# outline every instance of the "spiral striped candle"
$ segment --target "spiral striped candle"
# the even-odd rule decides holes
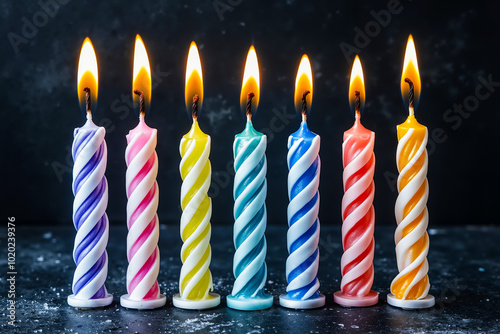
[[[341,290],[334,294],[334,301],[342,306],[357,307],[371,306],[378,302],[378,293],[371,290],[374,277],[373,259],[374,255],[374,230],[375,216],[373,202],[375,189],[373,180],[375,165],[374,147],[375,133],[363,127],[360,121],[360,113],[356,111],[356,117],[354,126],[344,133],[343,152],[343,171],[344,195],[342,201],[342,236],[344,252],[341,259],[341,271],[342,275]]]
[[[291,135],[288,140],[288,153],[287,158],[289,171],[288,178],[288,193],[290,201],[287,212],[289,229],[287,235],[287,241],[289,256],[286,262],[287,293],[280,296],[280,305],[290,308],[301,309],[317,308],[325,305],[325,296],[319,293],[320,284],[317,278],[317,274],[319,266],[319,251],[318,246],[320,234],[320,225],[318,217],[319,209],[319,194],[320,160],[319,156],[320,144],[320,137],[309,130],[304,116],[299,130]]]
[[[187,309],[202,309],[216,307],[220,302],[220,295],[211,292],[213,288],[212,276],[209,267],[211,260],[211,250],[210,246],[211,228],[210,221],[212,210],[211,200],[208,195],[211,179],[211,167],[209,159],[211,141],[210,137],[201,131],[196,118],[193,118],[193,124],[190,132],[183,136],[180,145],[180,152],[181,158],[180,171],[183,182],[181,189],[181,206],[183,211],[181,216],[180,229],[183,245],[181,251],[181,257],[182,263],[179,286],[180,292],[173,297],[174,306]]]
[[[74,274],[72,288],[73,294],[67,297],[68,305],[85,308],[105,306],[111,304],[113,296],[107,292],[105,285],[108,269],[108,259],[106,249],[109,232],[109,224],[106,209],[108,201],[108,191],[105,173],[107,162],[107,149],[105,141],[105,128],[94,125],[90,112],[87,112],[87,123],[83,127],[75,129],[72,153],[74,162],[73,173],[73,192],[75,196],[73,207],[73,220],[77,232],[74,244],[73,257],[77,267]]]
[[[387,300],[390,305],[407,309],[416,309],[432,307],[435,303],[435,298],[428,294],[430,287],[428,272],[429,267],[427,257],[429,250],[429,237],[427,233],[428,221],[427,201],[429,193],[427,177],[428,161],[426,146],[428,138],[427,128],[416,120],[414,112],[419,100],[421,85],[415,45],[411,34],[407,43],[404,60],[403,71],[400,84],[403,101],[408,102],[409,115],[405,122],[397,126],[398,143],[396,156],[399,175],[397,181],[397,186],[399,194],[395,206],[395,213],[397,225],[395,236],[397,265],[399,273],[392,282],[390,287],[391,293],[387,296]]]
[[[144,113],[141,112],[138,126],[130,131],[127,137],[127,145],[125,156],[127,167],[126,175],[127,211],[127,225],[128,229],[127,242],[127,258],[129,262],[126,280],[128,294],[121,296],[120,302],[123,307],[138,309],[151,309],[163,306],[166,302],[166,297],[160,294],[157,278],[160,265],[160,258],[158,246],[159,232],[159,222],[157,214],[159,195],[158,185],[156,179],[158,168],[158,159],[155,149],[157,141],[157,130],[147,126],[144,120]]]
[[[249,116],[245,130],[236,136],[233,145],[235,174],[234,185],[234,243],[236,250],[233,263],[233,272],[236,279],[230,296],[227,297],[227,305],[232,308],[242,310],[259,310],[271,307],[273,302],[273,297],[263,291],[267,276],[267,269],[265,261],[267,250],[265,235],[267,220],[267,215],[265,203],[267,192],[267,183],[266,179],[267,165],[265,153],[267,145],[267,136],[255,130]]]
[[[429,192],[427,178],[428,160],[426,147],[428,136],[427,128],[416,121],[413,113],[412,107],[407,121],[397,127],[398,138],[397,157],[397,165],[399,173],[397,184],[399,194],[395,206],[395,213],[397,224],[395,235],[397,265],[399,273],[391,283],[391,292],[388,296],[388,303],[393,306],[405,308],[425,308],[432,307],[435,303],[434,297],[428,294],[430,285],[427,273],[429,268],[427,257],[429,249],[429,238],[427,233],[428,219],[428,212],[426,206]]]

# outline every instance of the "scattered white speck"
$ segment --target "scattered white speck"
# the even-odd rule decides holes
[[[481,272],[485,272],[485,268],[481,268],[483,267],[477,269]]]
[[[46,232],[48,233],[44,233],[43,236],[44,239],[50,239],[52,236],[52,232]]]
[[[338,326],[342,328],[344,327],[344,324],[340,324],[339,322]]]
[[[44,310],[56,310],[59,308],[57,307],[51,307],[47,304],[49,303],[45,303],[43,304]]]
[[[38,262],[43,262],[44,261],[44,257],[43,256],[39,256],[37,259]]]

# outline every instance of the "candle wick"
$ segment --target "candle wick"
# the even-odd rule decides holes
[[[360,92],[356,90],[354,93],[355,93],[355,111],[356,115],[360,115],[361,111],[361,107]]]
[[[90,88],[88,87],[86,87],[82,89],[85,91],[86,95],[86,108],[87,116],[91,115],[91,99]]]
[[[144,93],[142,91],[138,90],[133,90],[134,94],[139,95],[140,113],[140,114],[144,115],[145,113],[145,106]]]
[[[310,92],[309,90],[305,90],[302,95],[302,103],[301,107],[302,121],[305,122],[307,118],[307,102],[306,98],[307,96]]]
[[[409,92],[408,96],[409,106],[411,110],[414,109],[414,85],[412,81],[408,78],[406,78],[403,80],[409,84]]]
[[[199,97],[196,93],[193,97],[192,110],[192,117],[194,120],[197,119],[198,115],[198,107]]]
[[[255,95],[253,92],[249,92],[251,93],[248,93],[247,98],[246,111],[246,115],[248,120],[251,120],[252,114],[252,100]]]

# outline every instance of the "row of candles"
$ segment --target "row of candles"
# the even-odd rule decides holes
[[[82,45],[78,70],[78,93],[80,102],[87,114],[87,121],[83,127],[75,129],[72,151],[74,160],[73,179],[73,220],[77,231],[73,251],[76,268],[68,303],[75,307],[89,308],[109,305],[114,298],[105,288],[108,260],[106,250],[109,228],[106,212],[108,193],[105,175],[107,154],[104,129],[92,123],[91,104],[97,97],[98,75],[96,55],[88,37]],[[266,135],[253,128],[252,117],[259,104],[260,82],[257,55],[253,45],[248,52],[240,98],[241,107],[247,118],[245,130],[235,136],[233,145],[234,159],[234,253],[233,269],[235,280],[231,295],[226,297],[228,307],[241,310],[260,310],[272,307],[273,297],[264,291],[267,276],[265,231],[267,222],[266,205],[267,186]],[[161,294],[157,280],[160,264],[159,248],[158,187],[157,181],[158,159],[156,152],[157,132],[145,123],[145,114],[151,100],[151,71],[143,40],[137,35],[134,54],[133,83],[134,102],[139,106],[139,123],[126,137],[128,145],[125,152],[127,207],[127,251],[128,265],[126,277],[127,294],[120,297],[121,306],[134,309],[151,309],[163,306],[167,298]],[[416,121],[414,113],[420,94],[420,80],[414,42],[410,34],[406,49],[401,85],[404,100],[408,101],[409,115],[406,121],[397,127],[398,143],[396,157],[399,174],[397,184],[399,193],[395,207],[397,226],[395,237],[398,274],[392,282],[387,300],[390,305],[407,309],[427,308],[434,306],[434,297],[428,294],[429,287],[427,253],[430,245],[427,233],[428,216],[426,205],[428,196],[427,171],[427,128]],[[299,130],[290,135],[288,142],[288,220],[286,274],[287,284],[286,293],[280,296],[280,304],[286,308],[305,309],[323,307],[326,297],[320,293],[318,280],[320,224],[319,220],[320,136],[309,130],[307,120],[313,94],[313,78],[309,58],[305,54],[300,61],[295,86],[295,105],[302,118]],[[193,41],[189,50],[186,72],[185,103],[193,121],[190,131],[180,141],[181,207],[180,233],[182,240],[179,293],[173,296],[173,306],[186,309],[203,309],[216,307],[220,302],[220,296],[214,293],[211,272],[210,223],[212,204],[208,192],[211,180],[210,150],[212,138],[200,130],[198,116],[203,100],[202,67],[197,47]],[[344,133],[343,152],[343,171],[344,194],[342,201],[342,239],[344,252],[341,259],[341,289],[334,294],[334,301],[343,306],[357,307],[375,305],[378,301],[378,293],[371,290],[374,276],[374,184],[373,179],[375,164],[374,147],[375,133],[361,125],[361,113],[365,101],[364,79],[360,59],[356,57],[352,69],[349,90],[349,101],[355,116],[354,126]]]

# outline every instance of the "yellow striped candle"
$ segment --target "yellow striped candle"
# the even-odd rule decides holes
[[[186,107],[192,110],[193,123],[191,129],[182,139],[180,145],[180,154],[182,158],[180,165],[180,173],[183,181],[181,189],[181,206],[183,211],[180,224],[181,236],[183,243],[181,254],[182,265],[179,284],[180,292],[173,296],[173,306],[185,309],[203,309],[215,307],[220,304],[220,295],[211,292],[213,288],[212,278],[209,268],[211,260],[211,250],[210,246],[211,228],[210,221],[212,209],[211,200],[208,196],[211,179],[211,167],[209,159],[211,141],[210,136],[202,132],[198,124],[198,112],[201,107],[203,92],[201,64],[196,45],[193,41],[189,50],[186,74]]]

